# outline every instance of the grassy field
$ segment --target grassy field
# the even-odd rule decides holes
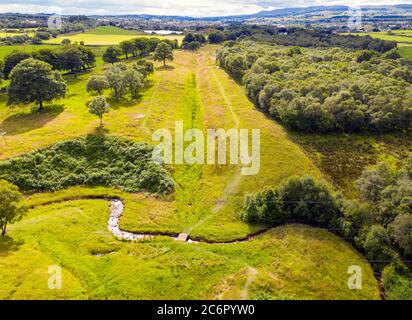
[[[56,46],[54,45],[14,45],[10,46],[0,46],[0,60],[2,60],[10,53],[14,51],[20,51],[30,53],[32,53],[40,49],[47,48],[56,48]]]
[[[412,30],[393,30],[391,34],[389,34],[386,32],[380,32],[360,33],[362,34],[357,33],[356,35],[363,36],[368,35],[374,38],[385,40],[393,41],[397,42],[398,50],[403,58],[412,58]]]
[[[107,230],[108,203],[101,200],[81,200],[33,208],[24,220],[11,227],[10,235],[13,240],[0,245],[0,298],[177,298],[280,298],[373,299],[378,298],[377,285],[370,268],[354,250],[342,240],[323,230],[300,226],[278,228],[250,242],[227,245],[188,244],[160,238],[152,242],[132,243],[116,242]],[[175,233],[186,232],[199,239],[226,241],[241,238],[262,228],[243,223],[238,217],[245,193],[257,191],[267,185],[276,185],[292,175],[324,176],[307,154],[282,127],[256,110],[243,91],[224,71],[216,67],[214,60],[215,46],[205,46],[198,53],[175,51],[175,60],[165,68],[156,63],[156,71],[150,78],[149,86],[136,101],[127,97],[120,101],[110,98],[111,111],[104,119],[106,134],[121,136],[137,141],[152,143],[151,136],[156,129],[166,128],[174,132],[175,120],[183,120],[186,128],[259,128],[261,132],[261,167],[259,175],[248,177],[240,175],[240,167],[236,165],[204,166],[168,166],[177,186],[173,200],[163,200],[140,194],[129,194],[104,187],[90,188],[78,187],[53,193],[31,195],[27,201],[32,207],[55,201],[97,195],[122,197],[126,209],[120,223],[122,228],[129,231]],[[95,132],[99,120],[88,112],[86,104],[92,97],[85,90],[87,79],[93,74],[98,74],[110,67],[98,59],[98,67],[75,77],[71,75],[65,76],[69,90],[66,98],[46,106],[45,112],[39,113],[34,105],[7,107],[5,94],[0,94],[0,128],[7,132],[7,146],[0,140],[0,159],[6,159],[65,140]],[[57,292],[47,289],[47,267],[53,264],[62,265],[67,284],[62,291]],[[364,266],[364,291],[347,290],[347,267],[354,264]],[[244,285],[251,282],[249,290]]]
[[[34,36],[34,32],[7,32],[4,30],[0,30],[0,38],[12,37],[14,36],[21,35],[25,35],[25,34],[29,36],[29,37],[33,37]]]
[[[123,41],[128,40],[139,37],[149,38],[154,37],[162,39],[178,40],[180,44],[183,39],[184,35],[167,35],[163,36],[157,35],[151,35],[147,34],[137,31],[130,30],[126,30],[114,27],[100,27],[93,29],[89,30],[83,33],[74,34],[70,35],[61,35],[56,38],[53,38],[43,42],[49,44],[60,44],[63,39],[70,39],[72,43],[79,43],[82,41],[87,45],[95,46],[108,45],[116,45]]]
[[[412,46],[412,34],[400,33],[393,32],[392,34],[388,34],[387,32],[371,32],[369,33],[364,33],[358,34],[356,35],[361,35],[363,36],[368,35],[374,38],[382,39],[383,40],[394,41],[398,43],[398,47],[411,46]]]
[[[322,230],[296,225],[279,228],[250,242],[227,245],[190,244],[162,238],[147,242],[131,243],[115,241],[107,229],[108,203],[102,200],[64,202],[31,210],[26,218],[11,228],[12,240],[0,243],[0,299],[188,299],[237,299],[241,298],[260,299],[378,299],[375,281],[371,269],[353,249],[336,237]],[[349,265],[360,265],[363,271],[363,290],[349,290],[347,286],[347,269]],[[49,266],[62,266],[62,290],[48,290]]]
[[[412,59],[412,46],[403,46],[405,47],[401,47],[397,50],[399,50],[399,52],[403,58],[405,58]]]
[[[128,30],[112,26],[101,26],[87,31],[88,34],[105,35],[139,35],[144,34],[144,32],[135,30]]]

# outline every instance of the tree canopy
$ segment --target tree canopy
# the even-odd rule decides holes
[[[26,214],[27,210],[22,203],[23,195],[19,191],[18,187],[4,180],[0,180],[0,226],[1,236],[3,239],[6,235],[6,231],[7,225],[19,221]]]
[[[58,71],[53,71],[51,66],[44,62],[30,58],[19,63],[12,71],[10,75],[10,84],[8,88],[9,103],[13,104],[22,103],[26,103],[36,102],[39,106],[39,110],[42,110],[44,102],[49,102],[55,99],[63,98],[66,93],[66,85],[61,75]]]
[[[158,61],[163,61],[164,66],[166,66],[166,60],[173,60],[173,54],[172,47],[168,44],[164,42],[162,42],[158,44],[154,53],[154,59]]]

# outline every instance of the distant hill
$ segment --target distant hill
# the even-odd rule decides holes
[[[343,14],[349,10],[350,6],[309,6],[311,7],[288,8],[280,9],[276,9],[268,11],[262,11],[254,14],[248,15],[236,16],[236,18],[244,19],[255,18],[269,18],[290,17],[295,16],[318,15],[325,13],[339,14]],[[384,13],[389,15],[394,14],[412,14],[412,4],[401,4],[399,5],[365,6],[361,6],[362,11],[370,14],[375,13]],[[227,18],[234,18],[233,16],[231,17],[224,17]]]

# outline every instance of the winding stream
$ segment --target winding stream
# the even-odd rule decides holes
[[[119,221],[122,216],[124,209],[124,205],[122,201],[117,199],[111,199],[110,202],[111,202],[110,215],[108,222],[108,230],[112,232],[112,233],[117,239],[129,241],[149,240],[154,238],[154,235],[135,233],[121,230],[119,226]],[[175,240],[188,242],[189,243],[197,243],[197,241],[190,240],[187,234],[181,234],[177,237],[169,237]],[[160,235],[161,236],[169,236],[167,235]]]

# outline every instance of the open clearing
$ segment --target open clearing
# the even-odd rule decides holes
[[[295,144],[281,126],[258,111],[246,97],[241,87],[215,65],[214,54],[217,46],[206,46],[197,53],[175,50],[175,60],[165,68],[156,63],[156,71],[150,78],[150,84],[138,100],[124,99],[120,101],[109,99],[113,109],[104,119],[106,134],[121,136],[137,141],[152,143],[151,136],[156,129],[165,128],[174,131],[175,121],[183,120],[186,128],[259,128],[261,132],[261,169],[258,175],[250,177],[240,176],[240,166],[169,166],[177,185],[175,200],[163,200],[102,187],[95,188],[77,187],[53,193],[32,195],[26,200],[33,208],[22,221],[11,226],[9,236],[14,239],[0,246],[0,298],[16,299],[21,298],[75,298],[194,299],[211,298],[236,299],[247,296],[252,299],[379,299],[377,284],[370,267],[363,257],[344,241],[324,230],[300,225],[293,225],[277,228],[251,241],[233,244],[187,244],[164,238],[135,243],[116,241],[107,229],[109,202],[102,200],[67,200],[92,196],[121,197],[126,207],[120,225],[123,230],[142,232],[173,234],[188,232],[194,238],[212,241],[228,241],[242,238],[262,228],[248,225],[238,219],[245,192],[255,192],[267,185],[276,185],[291,175],[311,175],[321,178],[322,174],[299,145]],[[86,103],[93,97],[86,93],[86,80],[93,74],[99,74],[109,67],[99,59],[97,67],[76,77],[65,75],[69,90],[66,98],[46,107],[45,113],[38,113],[34,105],[8,108],[5,94],[0,95],[0,127],[7,132],[7,147],[1,143],[0,159],[6,159],[65,140],[94,133],[99,120],[88,113]],[[347,286],[347,268],[352,265],[361,265],[363,272],[363,290],[349,290]],[[60,265],[63,269],[63,290],[47,289],[48,269],[50,265]],[[112,37],[103,36],[111,42]],[[49,204],[58,201],[66,202]]]

